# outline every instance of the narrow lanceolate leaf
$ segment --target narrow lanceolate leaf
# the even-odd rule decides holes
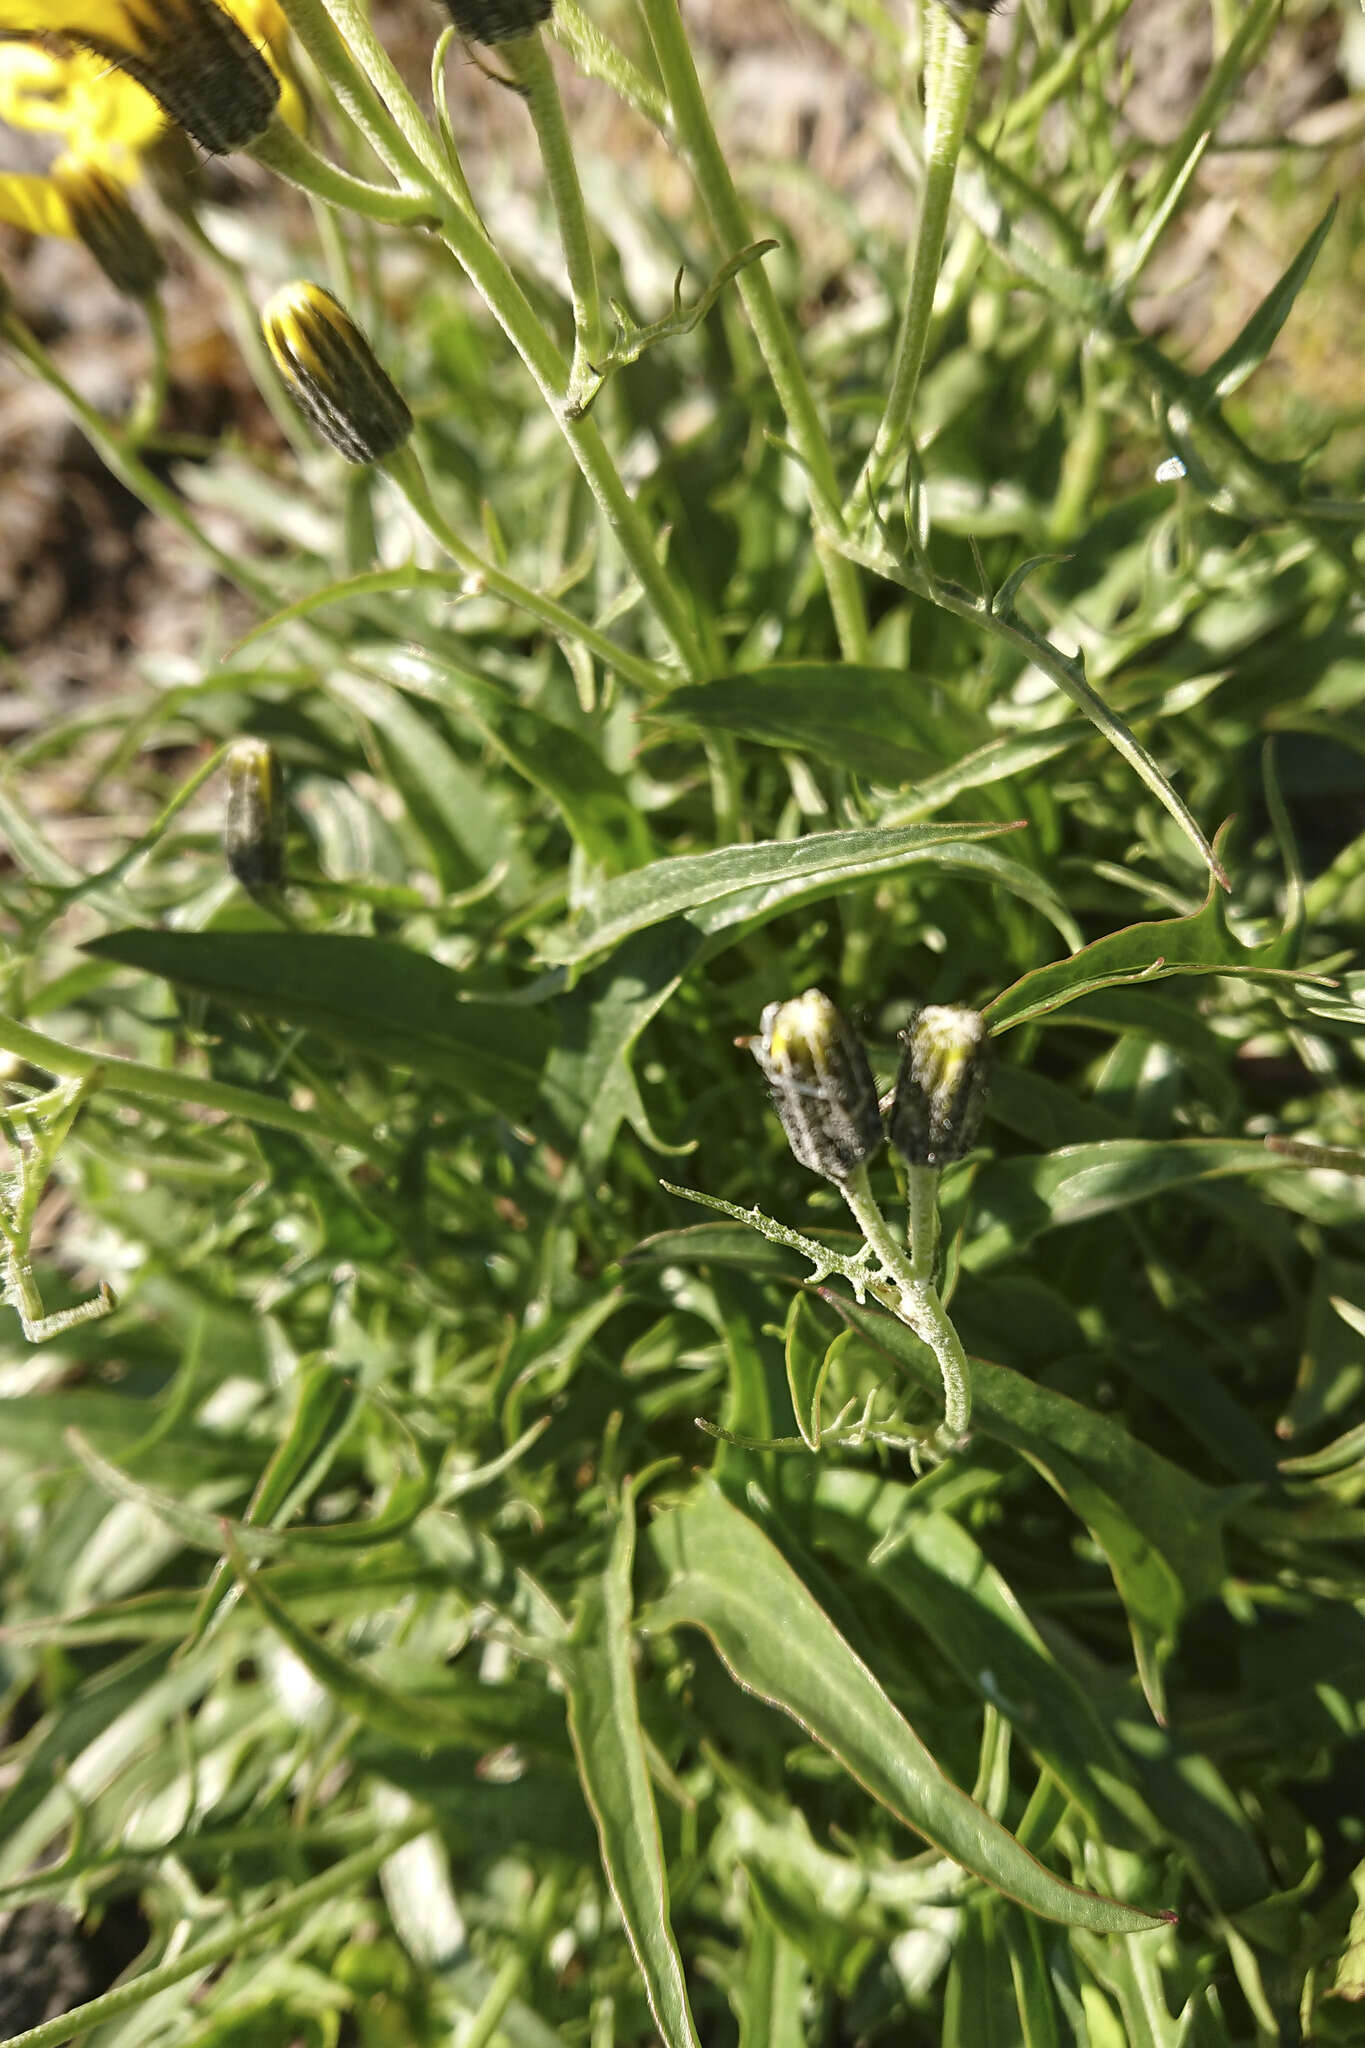
[[[1268,1173],[1303,1164],[1276,1155],[1257,1141],[1241,1139],[1173,1140],[1116,1139],[1065,1147],[1053,1153],[991,1161],[973,1186],[973,1208],[981,1227],[963,1248],[962,1263],[969,1271],[982,1271],[1002,1260],[1015,1257],[1037,1236],[1050,1229],[1073,1225],[1199,1182]]]
[[[522,1115],[532,1099],[554,1029],[544,1009],[495,1003],[469,994],[460,976],[424,954],[383,940],[336,934],[280,932],[184,932],[127,930],[93,942],[86,950],[201,993],[249,1016],[265,1016],[309,1029],[352,1051],[438,1078],[467,1100],[470,1095]]]
[[[785,1358],[793,1411],[801,1437],[811,1450],[819,1451],[822,1431],[821,1399],[830,1363],[832,1347],[817,1322],[807,1294],[797,1293],[792,1299],[784,1331]]]
[[[1133,1437],[1115,1416],[1101,1414],[1010,1369],[978,1358],[972,1360],[973,1432],[1001,1441],[1026,1456],[1088,1527],[1105,1554],[1127,1612],[1140,1676],[1155,1714],[1162,1717],[1161,1664],[1171,1651],[1182,1617],[1200,1601],[1216,1597],[1225,1572],[1222,1524],[1228,1510],[1224,1497]],[[850,1325],[928,1391],[936,1391],[938,1368],[928,1351],[899,1320],[881,1310],[850,1302],[824,1289],[823,1298]]]
[[[870,1671],[767,1537],[712,1485],[706,1484],[686,1505],[657,1517],[649,1532],[650,1548],[669,1576],[667,1588],[641,1619],[651,1631],[686,1625],[704,1630],[739,1684],[790,1715],[837,1757],[860,1783],[903,1822],[989,1884],[1046,1917],[1099,1932],[1135,1932],[1172,1916],[1148,1913],[1071,1885],[1047,1870],[943,1772]]]
[[[1230,974],[1247,981],[1311,982],[1324,980],[1283,965],[1281,942],[1278,936],[1255,948],[1247,948],[1229,930],[1221,896],[1213,889],[1199,910],[1189,915],[1140,923],[1104,936],[1063,959],[1030,971],[987,1005],[984,1012],[991,1032],[996,1035],[1106,988],[1182,975]]]
[[[1212,403],[1234,394],[1266,358],[1300,293],[1333,224],[1338,203],[1335,196],[1317,225],[1234,340],[1198,380]]]
[[[781,664],[679,687],[648,709],[649,720],[704,731],[723,731],[761,744],[807,753],[829,765],[842,767],[882,787],[898,789],[990,737],[983,720],[966,715],[932,679],[905,670],[819,662]]]
[[[733,900],[744,918],[754,920],[840,889],[918,861],[932,860],[939,850],[1016,829],[1002,824],[943,824],[819,833],[793,840],[729,846],[710,852],[655,862],[606,883],[589,894],[572,928],[549,935],[543,949],[548,958],[574,965],[614,946],[634,932],[672,917],[720,909],[720,915],[703,920],[707,930],[727,922],[722,908]]]
[[[631,1658],[631,1576],[635,1544],[634,1503],[628,1494],[622,1500],[606,1571],[584,1585],[564,1669],[570,1731],[582,1786],[597,1827],[604,1868],[644,1981],[650,2007],[666,2048],[699,2048],[679,1955],[669,1920],[668,1885],[639,1716]]]

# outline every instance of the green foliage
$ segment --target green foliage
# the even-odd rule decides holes
[[[830,195],[819,249],[776,164],[725,164],[670,0],[558,12],[560,43],[639,123],[634,167],[594,163],[589,219],[540,59],[512,47],[548,172],[535,255],[472,213],[450,118],[420,119],[354,1],[289,0],[321,155],[399,182],[380,199],[286,159],[340,206],[317,245],[284,209],[253,212],[247,265],[195,244],[259,301],[287,268],[325,271],[413,407],[415,470],[341,472],[334,456],[225,444],[193,470],[86,406],[14,312],[3,333],[125,482],[246,591],[254,626],[229,647],[210,616],[194,672],[130,661],[122,691],[11,749],[3,768],[6,1317],[0,1331],[0,1906],[143,1914],[145,1945],[125,1984],[30,2039],[111,2043],[773,2048],[943,2042],[969,2048],[1205,2048],[1361,2038],[1365,1539],[1364,768],[1358,455],[1262,453],[1256,394],[1340,234],[1303,154],[1287,155],[1279,278],[1189,363],[1157,334],[1137,295],[1158,248],[1176,247],[1201,163],[1268,46],[1320,9],[1216,6],[1216,60],[1182,134],[1160,150],[1120,121],[1119,5],[1038,0],[960,22],[926,0],[911,33],[873,0],[801,1],[920,157],[921,91],[965,138],[904,201],[915,244]],[[902,1312],[831,1186],[795,1165],[744,1045],[767,1005],[816,986],[857,1022],[884,1092],[915,1004],[983,1009],[995,1046],[983,1131],[938,1183],[938,1292],[970,1362],[971,1435],[943,1457],[941,1328]],[[242,733],[278,751],[290,814],[284,886],[243,893],[222,869],[217,762]],[[126,846],[85,874],[61,850],[43,799],[51,766]],[[665,214],[639,166],[663,160],[657,125],[675,136],[696,202]],[[924,1194],[883,1149],[867,1193],[890,1219]],[[256,539],[243,563],[206,537],[224,506]]]

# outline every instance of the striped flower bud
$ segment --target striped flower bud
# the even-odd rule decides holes
[[[942,1167],[963,1157],[973,1144],[987,1095],[990,1047],[982,1014],[965,1007],[931,1005],[920,1008],[901,1035],[904,1047],[889,1123],[890,1142],[913,1165]]]
[[[235,19],[213,0],[85,0],[83,11],[64,4],[53,8],[50,24],[130,76],[158,101],[167,115],[209,154],[224,154],[247,147],[269,128],[280,98],[280,82],[265,57]]]
[[[262,325],[271,353],[296,403],[322,437],[346,459],[357,464],[375,463],[394,453],[407,440],[413,425],[410,409],[349,314],[329,292],[314,284],[300,280],[277,290],[262,313]]]
[[[813,988],[794,1000],[770,1004],[763,1012],[761,1038],[747,1042],[768,1080],[774,1104],[797,1162],[839,1184],[876,1153],[884,1137],[875,1084],[862,1042],[834,1003],[822,992]]]
[[[94,166],[74,159],[54,164],[51,178],[66,208],[74,234],[83,242],[118,291],[133,299],[147,299],[156,293],[165,275],[165,259],[131,203],[123,185]]]
[[[465,40],[497,44],[534,32],[552,13],[553,0],[445,0],[445,6],[458,32]]]
[[[253,737],[234,741],[226,756],[227,796],[224,838],[225,861],[234,877],[250,891],[280,887],[284,878],[284,805],[280,768],[273,747]]]

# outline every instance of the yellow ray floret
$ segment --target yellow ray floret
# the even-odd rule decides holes
[[[0,174],[0,219],[36,234],[81,239],[117,289],[132,298],[147,299],[158,290],[166,270],[161,252],[133,207],[124,183],[98,166],[68,154],[57,160],[48,175]]]
[[[286,70],[287,27],[274,0],[233,0],[230,7],[213,0],[0,0],[0,37],[58,34],[128,75],[157,100],[165,113],[211,154],[247,147],[270,125],[281,99],[281,69]],[[289,110],[297,120],[300,110],[291,84]]]
[[[140,156],[165,129],[165,115],[154,99],[128,75],[110,67],[107,60],[77,47],[58,51],[16,41],[0,43],[0,121],[14,128],[53,134],[88,162],[130,183],[136,175]]]
[[[7,173],[0,175],[0,221],[38,235],[72,237],[74,232],[66,201],[49,177],[30,174]]]

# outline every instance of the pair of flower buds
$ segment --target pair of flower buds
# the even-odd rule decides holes
[[[763,1011],[761,1037],[746,1041],[764,1073],[793,1155],[803,1166],[840,1185],[874,1157],[886,1137],[911,1165],[940,1168],[963,1157],[974,1141],[985,1102],[990,1050],[983,1017],[973,1009],[935,1004],[918,1009],[901,1035],[904,1049],[886,1128],[867,1054],[859,1036],[830,998],[815,988],[794,999],[770,1005]]]

